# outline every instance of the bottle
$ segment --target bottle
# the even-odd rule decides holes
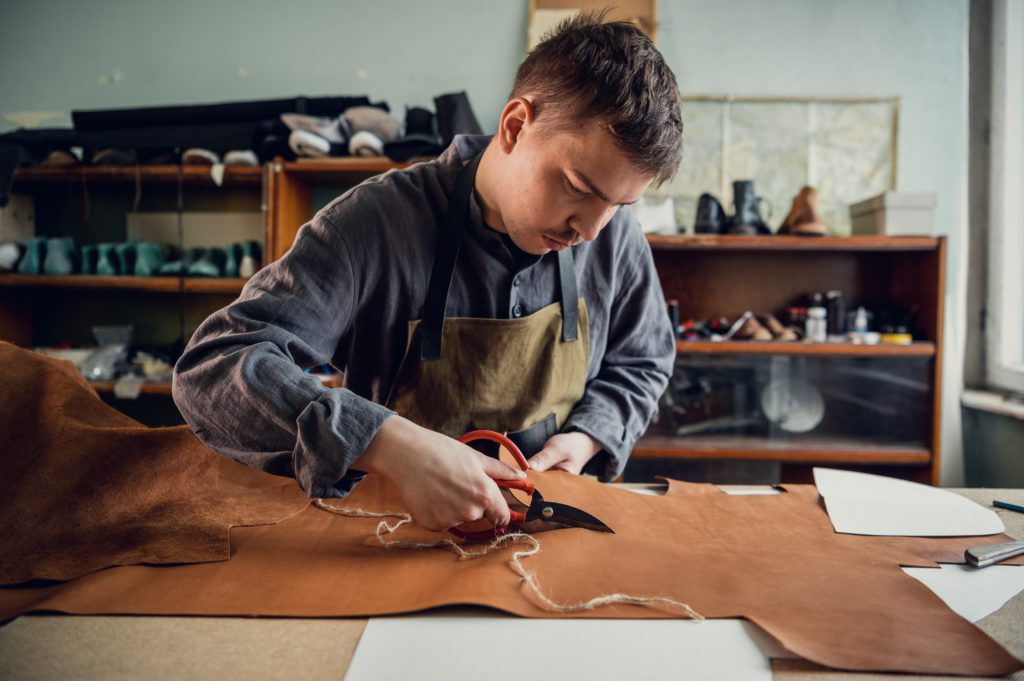
[[[805,335],[807,340],[813,342],[827,342],[827,312],[825,307],[816,303],[807,309],[807,318],[805,330]]]
[[[867,310],[862,306],[857,308],[854,319],[853,327],[854,332],[858,334],[866,334],[868,331]]]
[[[828,329],[827,334],[830,340],[843,340],[846,332],[845,325],[846,316],[845,313],[845,306],[842,292],[838,290],[827,291],[826,297],[827,303],[827,323]]]

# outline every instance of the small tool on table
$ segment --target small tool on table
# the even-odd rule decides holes
[[[979,568],[988,566],[998,562],[1024,554],[1024,541],[1015,541],[972,548],[965,550],[965,559],[969,564]],[[993,506],[1018,512],[1024,513],[1024,506],[997,500],[993,502]]]
[[[568,527],[578,527],[606,533],[614,533],[612,529],[591,514],[569,505],[545,500],[533,482],[517,480],[494,480],[498,486],[505,489],[521,491],[531,495],[530,505],[520,504],[525,510],[511,509],[511,523],[521,525],[535,521],[540,521]],[[517,446],[506,436],[498,432],[486,430],[476,430],[457,438],[464,444],[481,439],[493,441],[503,446],[513,457],[522,470],[528,470],[529,466],[525,457]],[[449,527],[449,532],[458,537],[470,540],[486,540],[495,538],[504,534],[506,530],[500,527],[491,527],[481,530],[468,529],[463,526]]]

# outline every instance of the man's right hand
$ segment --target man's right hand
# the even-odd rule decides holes
[[[394,484],[413,518],[418,524],[428,529],[438,531],[466,522],[484,519],[502,528],[510,522],[510,511],[500,489],[492,480],[525,479],[525,473],[484,455],[456,440],[419,426],[397,415],[387,419],[362,455],[352,464],[353,468],[381,475]]]

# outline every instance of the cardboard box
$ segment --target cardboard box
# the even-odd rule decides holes
[[[33,198],[29,196],[11,194],[7,205],[0,210],[0,241],[16,241],[25,243],[35,236],[35,225],[34,202]]]
[[[886,192],[872,198],[850,205],[851,235],[926,236],[934,234],[934,209],[936,202],[936,194],[927,192]]]

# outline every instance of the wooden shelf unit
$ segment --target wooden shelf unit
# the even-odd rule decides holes
[[[180,177],[183,182],[191,184],[200,183],[215,185],[210,166],[194,165],[142,165],[138,166],[86,166],[63,168],[21,168],[17,170],[14,179],[16,192],[25,190],[27,186],[34,184],[57,183],[133,183],[137,181],[148,183],[176,183]],[[263,167],[231,166],[224,169],[223,182],[256,185],[262,182],[264,171]]]
[[[774,355],[853,357],[935,357],[935,343],[930,341],[918,341],[907,345],[883,343],[874,345],[845,343],[820,343],[769,341],[724,341],[720,342],[679,340],[676,344],[678,353],[699,354]]]
[[[823,464],[873,470],[938,485],[940,462],[942,324],[946,249],[945,237],[802,237],[660,236],[647,236],[666,298],[679,300],[681,319],[735,318],[747,311],[779,315],[814,291],[841,290],[848,308],[892,304],[915,310],[915,340],[911,345],[740,341],[677,341],[678,356],[799,356],[827,362],[835,358],[875,358],[889,362],[906,360],[929,361],[928,446],[906,446],[846,438],[789,437],[775,441],[767,437],[712,435],[669,437],[653,428],[636,446],[632,457],[685,460],[753,460],[782,462],[791,480],[808,478],[810,466]]]
[[[0,289],[9,288],[60,288],[83,289],[113,289],[177,293],[203,293],[236,294],[240,292],[246,280],[240,278],[156,277],[74,275],[62,276],[38,275],[0,274]]]

